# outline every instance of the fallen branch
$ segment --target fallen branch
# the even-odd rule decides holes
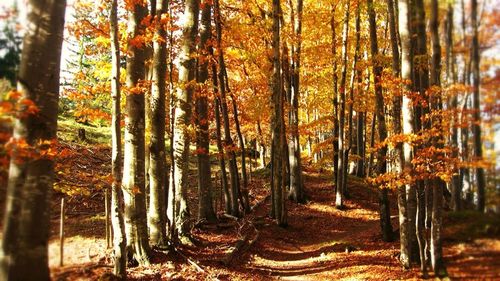
[[[266,201],[270,198],[270,194],[268,195],[261,200],[256,203],[256,204],[251,207],[251,212],[252,212],[257,208],[260,206]]]
[[[257,229],[252,221],[248,221],[245,223],[247,223],[253,228],[255,233],[255,237],[254,238],[250,240],[250,234],[251,232],[246,233],[243,237],[237,241],[233,249],[226,257],[223,261],[224,265],[229,266],[237,254],[241,254],[252,247],[255,244],[259,237],[260,233]]]

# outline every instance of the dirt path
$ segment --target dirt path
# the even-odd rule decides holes
[[[407,272],[401,268],[397,259],[399,251],[399,241],[387,243],[381,241],[378,213],[377,191],[368,187],[359,179],[349,178],[348,186],[351,199],[345,201],[346,210],[337,210],[334,206],[335,197],[329,175],[308,171],[305,175],[306,190],[310,199],[308,203],[303,205],[288,203],[288,228],[278,227],[268,216],[270,205],[269,199],[246,218],[237,222],[234,227],[220,227],[224,223],[208,228],[194,228],[193,234],[200,244],[194,247],[178,247],[180,254],[172,253],[168,255],[155,251],[152,265],[147,267],[132,267],[128,269],[129,280],[349,280],[418,280],[421,272],[415,268]],[[111,251],[105,249],[104,236],[104,223],[101,216],[75,217],[68,220],[68,236],[66,250],[65,267],[58,267],[58,240],[55,232],[51,241],[51,268],[54,280],[98,280],[101,275],[111,270]],[[500,280],[500,238],[473,239],[462,242],[445,237],[444,252],[449,273],[453,280]],[[259,239],[249,250],[236,254],[229,266],[223,262],[244,233],[241,227],[249,220],[259,221]],[[269,193],[265,178],[253,180],[251,189],[254,202],[263,198]],[[391,197],[392,202],[393,227],[397,226],[395,199]],[[185,256],[201,267],[201,271],[186,261]],[[195,207],[196,202],[193,189],[193,200],[189,203]],[[57,219],[52,230],[57,231]]]
[[[285,280],[340,280],[344,278],[358,280],[378,278],[383,279],[406,279],[415,277],[413,273],[402,271],[398,264],[396,256],[398,251],[396,243],[385,243],[380,241],[376,194],[374,190],[367,188],[359,182],[351,181],[349,185],[351,197],[356,198],[356,202],[347,199],[346,205],[347,209],[340,211],[335,208],[331,182],[327,176],[309,173],[306,177],[306,187],[310,202],[304,205],[289,204],[289,227],[283,229],[272,224],[261,230],[261,236],[258,242],[248,256],[245,267],[255,273],[263,277],[278,278]],[[264,216],[269,209],[269,203],[257,212]]]

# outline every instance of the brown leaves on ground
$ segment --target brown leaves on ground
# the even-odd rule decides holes
[[[268,217],[270,205],[269,198],[252,213],[237,221],[225,218],[217,224],[200,226],[192,231],[196,246],[190,247],[178,247],[178,252],[166,253],[155,251],[153,257],[153,265],[146,267],[135,267],[127,269],[129,280],[270,280],[274,279],[295,280],[412,280],[419,279],[421,275],[417,268],[407,271],[403,270],[398,261],[399,241],[389,243],[381,241],[378,213],[377,191],[368,187],[362,180],[350,177],[348,186],[350,198],[345,201],[346,210],[337,210],[334,205],[334,193],[332,189],[331,176],[309,168],[305,172],[305,184],[309,202],[301,205],[288,202],[288,228],[278,227],[272,219]],[[69,218],[65,252],[67,257],[65,267],[57,268],[58,245],[55,231],[51,243],[51,267],[54,280],[98,280],[100,276],[111,271],[111,251],[105,248],[103,216],[74,216]],[[455,232],[445,232],[445,258],[451,278],[465,280],[491,280],[500,279],[500,239],[484,237],[468,241],[450,239],[447,235],[457,236]],[[251,230],[248,226],[251,222],[259,232],[258,240],[249,248],[237,253],[228,267],[223,262],[239,240]],[[267,196],[269,188],[265,177],[254,176],[249,186],[253,205]],[[196,212],[196,186],[193,182],[189,191],[190,209]],[[397,228],[397,215],[394,196],[392,199],[393,227]],[[221,216],[223,206],[219,200],[217,208]],[[217,190],[221,185],[214,185]]]

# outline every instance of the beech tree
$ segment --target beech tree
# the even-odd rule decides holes
[[[111,165],[113,181],[111,188],[111,218],[113,233],[113,250],[115,262],[114,270],[114,274],[122,279],[126,279],[126,266],[127,260],[125,227],[124,223],[123,196],[121,188],[122,182],[122,154],[121,123],[121,95],[120,72],[121,74],[120,61],[121,57],[120,52],[117,11],[118,1],[113,0],[111,4],[110,15],[110,36],[112,65],[111,78],[112,112],[111,128],[112,132],[112,161]]]
[[[144,137],[145,121],[145,108],[144,85],[140,84],[144,81],[145,73],[145,64],[146,50],[144,46],[145,43],[140,41],[145,29],[143,21],[147,14],[147,8],[140,3],[133,4],[133,10],[129,16],[127,29],[128,35],[127,76],[126,82],[127,90],[126,94],[124,150],[124,157],[123,180],[122,184],[125,206],[125,230],[127,238],[127,246],[130,257],[135,259],[140,265],[149,265],[150,250],[147,221],[146,201],[145,192],[145,141]]]
[[[172,181],[174,193],[172,193],[174,205],[169,207],[174,210],[173,217],[169,218],[173,223],[174,235],[171,239],[178,239],[183,243],[190,243],[189,234],[189,227],[188,220],[190,216],[187,200],[187,186],[188,188],[187,176],[189,160],[189,148],[190,140],[189,133],[191,114],[191,105],[194,88],[193,81],[195,77],[195,62],[193,57],[196,47],[195,40],[198,30],[198,24],[199,8],[200,4],[198,0],[187,0],[184,5],[181,46],[179,54],[179,76],[178,80],[179,86],[175,94],[175,107],[173,140],[172,147],[174,156]]]
[[[47,1],[31,0],[26,2],[28,12],[27,17],[26,32],[24,36],[19,72],[17,76],[17,96],[25,101],[22,110],[27,112],[15,120],[13,137],[18,151],[11,155],[7,188],[6,210],[3,223],[3,234],[0,255],[0,280],[50,280],[48,261],[48,242],[50,231],[50,196],[54,180],[54,158],[48,153],[50,149],[54,149],[56,139],[59,93],[59,79],[66,1]]]

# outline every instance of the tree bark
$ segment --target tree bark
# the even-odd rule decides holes
[[[379,55],[378,50],[376,18],[372,0],[367,0],[367,11],[369,18],[370,40],[370,46],[373,65],[373,72],[375,84],[374,83],[376,104],[376,113],[378,125],[377,130],[379,138],[379,142],[383,142],[387,137],[387,133],[385,117],[384,103],[381,85],[379,81],[382,73],[382,68],[377,61]],[[379,192],[380,216],[380,220],[383,239],[385,241],[393,241],[393,232],[390,220],[390,209],[388,196],[388,192],[386,188],[382,188]],[[386,165],[387,145],[383,145],[377,152],[377,174],[382,176],[386,171]]]
[[[145,99],[143,87],[140,82],[145,76],[145,60],[146,52],[145,48],[129,43],[127,61],[127,85],[128,91],[126,97],[125,139],[124,152],[124,166],[122,187],[123,191],[125,206],[125,230],[127,238],[127,247],[130,254],[129,258],[133,258],[141,265],[148,265],[150,252],[148,233],[145,194],[145,141],[144,137],[145,121]],[[129,18],[128,27],[128,38],[129,42],[135,39],[144,32],[145,28],[142,22],[147,13],[147,8],[140,4],[136,4]]]
[[[272,141],[273,145],[272,150],[272,184],[274,193],[273,200],[275,218],[278,225],[283,226],[287,224],[287,220],[284,196],[285,189],[284,180],[285,172],[284,153],[283,149],[284,145],[283,103],[283,95],[280,70],[281,70],[280,53],[280,0],[273,0],[272,13],[273,17],[272,32],[272,48],[273,52],[272,59],[273,64],[272,77],[272,129]]]
[[[221,111],[223,119],[224,129],[224,146],[227,148],[229,156],[229,170],[231,185],[230,193],[231,195],[231,214],[236,217],[240,216],[238,200],[240,196],[240,192],[238,170],[236,158],[236,154],[234,150],[234,144],[230,132],[229,114],[228,111],[226,95],[226,83],[224,73],[225,69],[225,65],[222,47],[222,27],[220,9],[219,1],[215,0],[215,22],[217,38],[216,44],[218,55],[218,61],[219,69],[218,76]]]
[[[123,195],[121,190],[122,176],[122,154],[121,131],[121,93],[120,74],[121,70],[120,65],[121,56],[120,52],[117,11],[118,1],[113,0],[110,13],[110,32],[111,46],[112,68],[111,87],[112,103],[112,119],[111,123],[112,141],[112,161],[111,166],[113,181],[111,189],[111,221],[113,232],[114,274],[124,281],[126,278],[126,264],[127,260],[126,245],[127,246],[123,213]]]
[[[335,6],[332,7],[331,27],[332,35],[332,45],[333,67],[333,181],[335,192],[338,188],[338,183],[337,181],[339,173],[339,153],[338,149],[339,145],[339,124],[338,115],[339,111],[338,98],[338,76],[337,47],[336,28],[335,13]],[[317,120],[317,115],[315,111],[315,120]],[[316,158],[317,152],[315,155],[315,160]]]
[[[201,25],[199,49],[201,57],[198,60],[198,82],[201,87],[196,99],[197,144],[198,176],[198,191],[199,195],[198,216],[198,220],[205,220],[212,222],[217,220],[212,201],[212,189],[210,161],[209,144],[210,144],[209,133],[208,99],[207,97],[208,91],[205,90],[204,85],[208,79],[208,66],[210,47],[208,43],[211,38],[211,14],[212,6],[210,2],[204,1],[201,16]]]
[[[339,123],[338,130],[338,156],[339,158],[336,189],[336,195],[335,204],[336,208],[340,209],[344,208],[343,202],[345,182],[347,178],[347,170],[344,164],[346,160],[344,154],[345,148],[345,118],[346,96],[347,63],[348,53],[349,19],[350,11],[350,1],[346,1],[344,9],[344,22],[342,34],[342,50],[341,54],[342,60],[342,65],[340,87],[338,95],[339,107],[338,105],[337,118]]]
[[[408,219],[405,184],[397,187],[397,195],[399,215],[400,249],[400,261],[404,268],[408,269],[410,266],[410,247],[408,239]],[[400,58],[396,25],[395,9],[393,0],[387,0],[388,5],[389,25],[391,38],[393,75],[397,78],[401,77]],[[398,135],[403,132],[401,124],[401,108],[402,104],[401,95],[395,95],[393,98],[393,115],[392,117],[394,134]],[[392,172],[397,174],[398,176],[402,176],[403,170],[403,164],[404,160],[403,155],[403,143],[397,143],[392,151],[393,159]],[[408,24],[405,20],[403,24]],[[406,64],[409,62],[403,62]]]
[[[22,153],[12,153],[11,158],[7,188],[6,206],[3,223],[3,236],[0,254],[0,280],[50,280],[48,262],[48,248],[50,212],[50,195],[54,179],[54,160],[46,156],[40,155],[33,157],[23,157]],[[62,42],[66,1],[47,1],[31,0],[26,3],[28,14],[19,71],[17,78],[17,90],[21,95],[21,99],[31,100],[39,110],[36,114],[29,114],[15,120],[13,138],[18,142],[28,144],[26,150],[44,149],[56,140],[58,104],[59,96],[59,78]],[[43,142],[50,144],[39,145]]]
[[[480,95],[480,54],[479,50],[478,27],[479,24],[477,18],[477,0],[471,0],[471,23],[473,31],[472,42],[472,60],[473,90],[473,127],[472,125],[474,148],[474,156],[476,160],[482,160],[483,156],[481,134],[481,118]],[[486,187],[484,168],[479,166],[476,168],[477,188],[477,198],[478,202],[477,206],[477,210],[481,212],[485,212],[485,185]]]
[[[289,143],[290,182],[289,198],[296,202],[303,203],[305,200],[303,182],[302,176],[301,157],[300,138],[298,125],[299,121],[299,107],[300,85],[300,68],[301,64],[300,57],[301,57],[302,31],[303,0],[296,0],[296,9],[297,17],[292,17],[292,23],[294,26],[295,43],[292,48],[292,88],[290,100],[291,104],[289,125],[291,137]]]
[[[161,22],[162,16],[166,14],[168,10],[168,0],[160,0],[160,5],[156,6],[155,32],[158,39],[154,40],[153,45],[152,91],[149,101],[149,107],[151,115],[147,120],[150,124],[146,126],[151,130],[149,146],[149,209],[148,220],[150,240],[153,245],[163,246],[167,246],[166,229],[165,225],[166,221],[165,196],[166,171],[165,173],[166,163],[165,132],[166,107],[165,103],[166,95],[165,91],[166,87],[166,43],[165,39],[167,35],[166,28]]]
[[[175,227],[174,235],[182,243],[190,244],[189,231],[189,226],[188,222],[190,214],[187,202],[188,175],[189,153],[189,146],[190,142],[189,129],[191,117],[191,105],[194,88],[193,81],[195,77],[195,62],[193,57],[196,47],[195,42],[198,29],[199,0],[186,0],[183,15],[181,46],[178,56],[179,62],[179,76],[178,81],[180,86],[175,93],[175,104],[174,127],[173,135],[174,171],[173,175],[174,179],[175,195],[174,193]]]

